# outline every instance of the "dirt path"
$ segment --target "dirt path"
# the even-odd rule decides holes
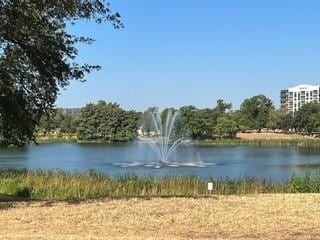
[[[191,199],[181,198],[144,200],[140,199],[120,200],[108,200],[76,204],[39,202],[33,203],[0,203],[0,239],[7,239],[81,239],[320,239],[320,194],[290,195],[280,194],[276,195],[263,195],[219,197],[219,199]]]

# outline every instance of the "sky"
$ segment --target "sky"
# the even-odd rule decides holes
[[[116,30],[109,24],[96,25],[90,22],[83,22],[69,27],[69,31],[78,35],[90,36],[96,40],[92,45],[79,45],[79,56],[77,60],[81,63],[99,64],[103,69],[89,74],[84,83],[74,81],[58,96],[57,107],[81,107],[90,102],[101,100],[118,103],[125,109],[144,110],[153,105],[160,108],[193,105],[200,108],[215,107],[217,98],[233,103],[233,109],[238,109],[244,99],[259,94],[263,94],[272,99],[278,107],[280,90],[299,84],[320,84],[320,0],[206,0],[163,0],[159,1],[141,0],[110,0],[111,8],[121,14],[125,29]]]

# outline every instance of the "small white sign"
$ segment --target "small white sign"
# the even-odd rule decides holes
[[[213,183],[212,182],[208,182],[208,191],[212,191],[213,189]]]

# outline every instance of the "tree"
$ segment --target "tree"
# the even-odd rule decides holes
[[[211,139],[215,138],[215,130],[217,123],[217,119],[225,114],[221,112],[220,112],[216,109],[201,109],[200,112],[200,117],[203,118],[203,126],[204,130],[201,138],[204,139]]]
[[[237,133],[239,129],[235,121],[229,117],[221,117],[217,119],[216,133],[221,137],[219,138],[226,137],[231,138],[235,138]]]
[[[180,113],[182,118],[183,124],[180,128],[182,133],[180,134],[185,136],[189,136],[193,139],[202,139],[206,131],[204,121],[203,112],[202,112],[194,106],[185,106],[180,108]]]
[[[268,122],[270,111],[275,108],[274,107],[271,100],[265,96],[263,95],[258,95],[248,99],[245,99],[241,106],[240,110],[242,117],[241,115],[241,120],[244,125],[251,129],[255,129],[259,131],[267,126],[267,120]]]
[[[215,133],[215,129],[217,122],[218,117],[221,116],[221,113],[215,109],[198,109],[193,106],[186,106],[180,108],[180,112],[183,124],[184,125],[179,127],[182,129],[184,136],[189,136],[193,139],[210,139],[214,138]]]
[[[48,114],[52,111],[59,89],[67,86],[72,79],[83,81],[86,73],[101,67],[87,64],[79,65],[75,60],[78,53],[76,46],[79,43],[92,43],[92,39],[80,36],[75,36],[67,32],[66,27],[67,23],[75,24],[79,20],[94,20],[98,23],[109,22],[116,28],[122,28],[119,13],[112,13],[108,4],[102,0],[64,0],[60,1],[52,0],[0,0],[0,128],[0,137],[5,144],[23,145],[34,139],[34,130],[42,115]]]
[[[153,128],[153,122],[151,113],[158,112],[158,108],[156,107],[149,107],[146,111],[142,113],[139,119],[139,127],[141,127],[144,134],[148,135],[152,130]]]
[[[168,117],[168,113],[175,114],[173,113],[177,112],[177,110],[173,108],[165,108],[161,113],[161,117],[162,123],[166,123],[167,117]]]
[[[244,115],[240,110],[236,110],[238,111],[235,111],[229,114],[229,115],[236,123],[239,128],[239,131],[243,131],[244,132],[249,129],[248,125],[248,121],[246,116],[244,116]]]
[[[217,106],[215,108],[219,113],[224,114],[225,114],[227,110],[231,110],[232,106],[232,104],[231,103],[227,103],[222,99],[218,99],[217,102]]]
[[[44,116],[42,117],[38,126],[38,130],[43,131],[46,133],[48,133],[57,129],[58,129],[63,133],[75,133],[77,128],[77,119],[72,116],[69,114],[63,109],[59,108],[60,109],[56,109],[48,116]]]
[[[292,126],[292,123],[290,123],[290,118],[291,114],[289,113],[284,109],[280,109],[276,110],[272,109],[269,114],[269,117],[268,121],[266,125],[268,129],[276,130],[277,129],[285,130],[286,131],[293,127]]]
[[[137,135],[138,118],[138,114],[133,111],[126,111],[120,108],[119,104],[113,103],[107,103],[103,101],[100,101],[96,104],[89,104],[81,110],[80,116],[78,121],[79,125],[77,135],[80,140],[92,141],[111,142],[125,142],[130,141],[135,139]]]
[[[320,103],[308,103],[300,108],[298,112],[295,113],[294,120],[294,128],[299,132],[307,132],[310,134],[315,131],[320,131]]]
[[[290,113],[286,114],[286,115],[282,117],[280,124],[280,129],[284,130],[285,131],[293,130],[294,126],[294,117],[292,113]]]

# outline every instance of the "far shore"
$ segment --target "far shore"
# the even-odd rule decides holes
[[[49,240],[116,239],[289,239],[319,239],[320,233],[320,194],[261,194],[257,195],[233,196],[220,196],[216,198],[174,198],[128,199],[114,200],[108,199],[95,201],[73,202],[0,202],[0,210],[1,214],[0,223],[1,228],[0,239],[14,240],[43,239]]]
[[[264,132],[259,133],[237,133],[236,138],[230,138],[202,140],[194,140],[193,143],[197,145],[216,145],[220,146],[239,145],[265,145],[269,146],[276,145],[274,146],[282,145],[305,146],[307,145],[311,147],[320,147],[320,138],[316,138],[304,135],[296,134],[280,133]],[[41,136],[36,137],[38,144],[45,143],[103,143],[100,141],[84,141],[77,138],[75,134],[57,134],[59,135],[51,134],[53,135]]]

